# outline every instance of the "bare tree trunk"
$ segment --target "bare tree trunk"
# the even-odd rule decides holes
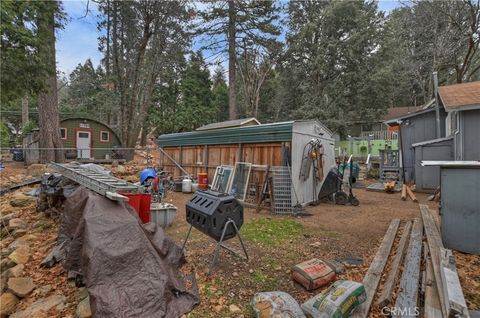
[[[229,120],[237,119],[236,94],[236,23],[235,4],[234,0],[228,0],[229,11],[228,34],[228,46],[229,62]]]
[[[47,163],[51,161],[64,162],[63,150],[58,148],[62,148],[62,143],[60,138],[59,117],[57,94],[56,64],[55,53],[55,13],[57,9],[57,2],[47,2],[48,6],[42,14],[39,20],[39,33],[44,36],[45,42],[41,48],[42,52],[41,56],[51,72],[47,80],[46,91],[40,94],[38,99],[40,136],[39,140],[40,158],[40,163]]]
[[[143,128],[142,126],[141,132],[140,141],[140,145],[142,148],[146,148],[145,147],[147,143],[147,130],[145,125]]]
[[[22,112],[21,116],[22,124],[22,129],[24,129],[27,125],[29,121],[29,100],[27,95],[25,95],[22,99]]]

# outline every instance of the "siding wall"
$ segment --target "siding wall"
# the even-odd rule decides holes
[[[403,161],[403,165],[405,172],[405,181],[408,182],[414,180],[415,166],[414,150],[412,144],[435,139],[437,138],[436,133],[436,126],[435,112],[433,109],[432,111],[411,117],[403,121],[401,125],[401,140]],[[445,137],[445,123],[446,113],[441,107],[440,111],[441,137]]]
[[[335,157],[334,150],[335,144],[330,132],[326,131],[323,127],[303,122],[296,122],[293,127],[293,133],[291,157],[292,157],[292,186],[294,191],[292,191],[292,204],[294,205],[298,204],[305,205],[316,200],[323,184],[324,180],[315,183],[315,193],[314,190],[314,168],[311,169],[309,178],[304,181],[300,179],[300,172],[305,146],[313,139],[320,139],[322,144],[324,153],[323,158],[323,171],[324,179],[332,168],[335,167]]]
[[[462,111],[460,121],[461,121],[460,128],[461,126],[460,135],[460,142],[462,143],[461,147],[456,147],[460,152],[463,148],[463,154],[457,152],[457,160],[480,160],[480,110],[471,110],[467,111]]]
[[[422,192],[433,192],[440,184],[440,166],[430,166],[426,167],[421,165],[421,161],[426,160],[435,160],[433,161],[444,160],[448,161],[454,159],[453,152],[453,139],[449,139],[426,145],[422,145],[415,147],[415,176],[416,190]]]

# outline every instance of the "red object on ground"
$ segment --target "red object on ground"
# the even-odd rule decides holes
[[[198,187],[201,189],[208,189],[208,173],[198,173]]]
[[[136,211],[143,224],[151,222],[150,221],[150,213],[151,195],[149,194],[140,194],[134,193],[136,194],[128,193],[120,193],[123,195],[129,198],[128,204],[132,206]]]

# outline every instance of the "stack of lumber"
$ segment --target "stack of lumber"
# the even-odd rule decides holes
[[[352,317],[366,317],[373,308],[373,302],[383,314],[388,313],[394,317],[404,317],[421,316],[429,318],[444,317],[470,317],[465,301],[455,265],[455,261],[452,251],[444,248],[440,236],[438,223],[426,205],[420,205],[421,217],[404,223],[403,228],[399,219],[393,219],[376,254],[363,280],[367,295],[367,299],[353,313]],[[399,239],[395,240],[398,233]]]
[[[405,184],[402,185],[401,199],[404,201],[407,199],[407,193],[409,198],[410,197],[413,202],[418,202],[418,201],[414,193],[413,192],[411,187]]]

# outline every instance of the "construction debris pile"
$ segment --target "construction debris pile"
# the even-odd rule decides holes
[[[64,267],[69,277],[79,285],[85,284],[89,293],[92,312],[95,317],[132,317],[145,316],[178,317],[190,311],[199,301],[198,295],[195,290],[193,278],[186,279],[178,270],[185,261],[179,247],[164,235],[162,229],[154,225],[144,226],[133,209],[123,203],[109,200],[82,187],[78,188],[66,197],[62,214],[57,245],[42,263],[45,266],[52,266],[65,259]],[[186,284],[190,285],[188,290]]]

